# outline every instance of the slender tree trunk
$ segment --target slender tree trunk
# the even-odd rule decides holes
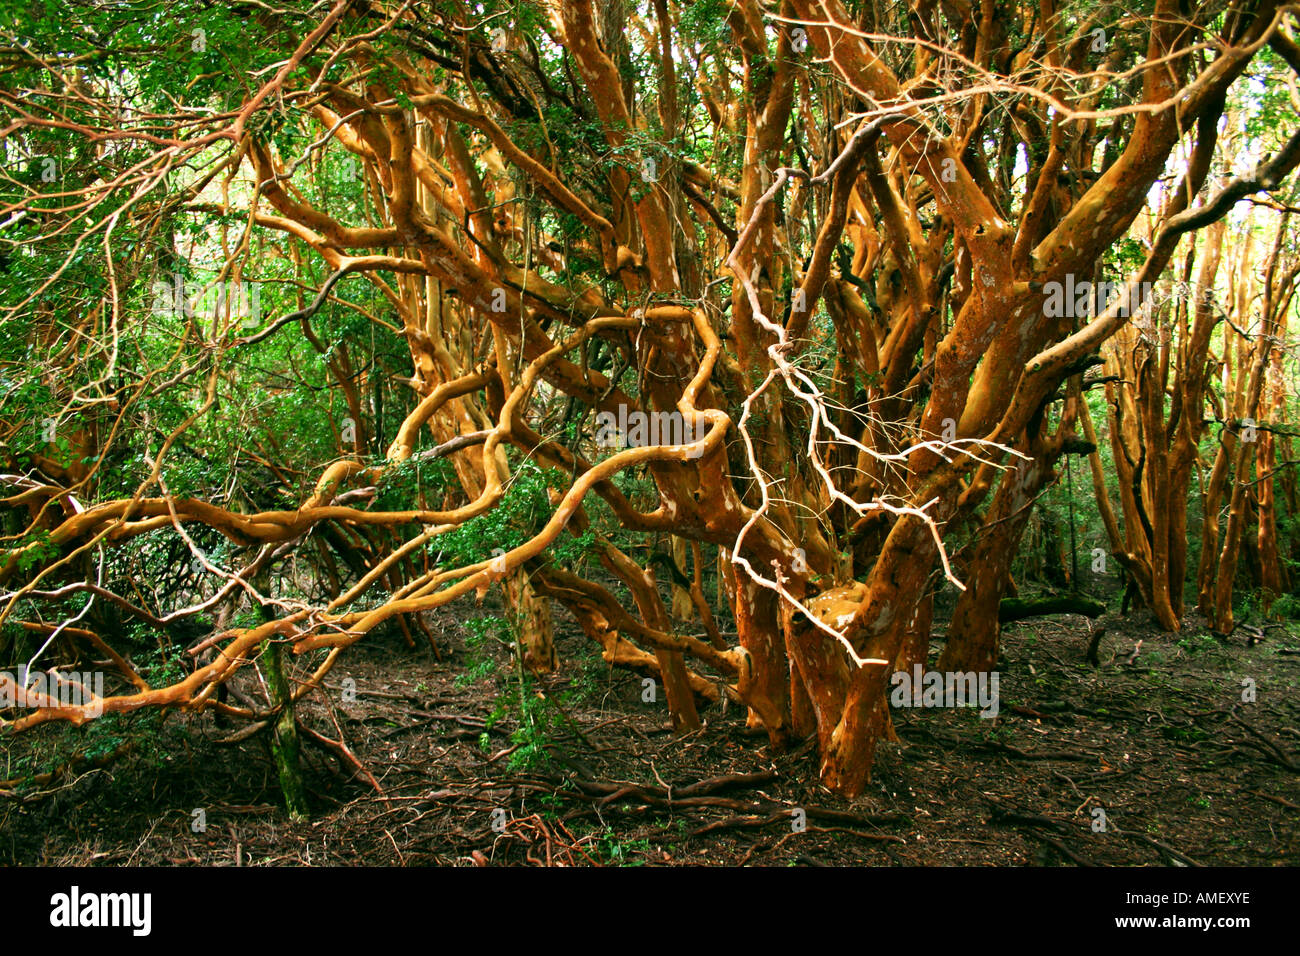
[[[739,645],[746,651],[750,668],[744,696],[750,708],[747,721],[749,727],[765,727],[773,747],[785,747],[790,729],[789,691],[790,669],[784,639],[779,626],[778,597],[771,591],[756,584],[737,566],[729,563],[728,570],[732,578],[730,592]]]
[[[556,663],[553,620],[550,602],[536,594],[525,570],[521,568],[507,574],[502,583],[506,606],[518,625],[518,630],[523,646],[525,667],[536,673],[550,673],[555,669]]]
[[[1282,281],[1277,281],[1278,266],[1290,213],[1285,213],[1281,218],[1263,279],[1260,333],[1253,345],[1249,370],[1242,373],[1245,382],[1243,399],[1239,407],[1241,436],[1234,463],[1234,479],[1223,543],[1218,562],[1213,597],[1213,626],[1221,633],[1230,633],[1234,626],[1232,602],[1232,590],[1242,537],[1245,531],[1249,501],[1251,465],[1257,461],[1258,430],[1256,421],[1274,342],[1280,323],[1280,317],[1290,305],[1295,279],[1300,273],[1300,263],[1289,270]]]

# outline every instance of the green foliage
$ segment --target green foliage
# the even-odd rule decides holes
[[[509,770],[518,771],[548,765],[550,760],[547,750],[559,725],[565,718],[560,706],[541,690],[537,680],[524,666],[518,642],[518,629],[510,620],[497,616],[484,616],[465,622],[468,666],[456,679],[457,686],[463,686],[495,675],[500,683],[498,694],[478,741],[480,749],[486,754],[493,750],[491,730],[506,717],[515,725],[509,737],[513,750],[505,762]],[[501,667],[489,652],[493,642],[507,649],[515,659],[514,671]],[[580,681],[561,696],[566,700],[574,699],[590,688],[590,683],[580,687]]]
[[[178,647],[155,647],[133,655],[133,662],[141,676],[151,687],[167,686],[184,678],[189,672],[187,660],[182,649]]]
[[[1199,634],[1191,634],[1182,638],[1178,642],[1178,646],[1182,648],[1190,655],[1218,649],[1217,641],[1208,633]]]
[[[1300,619],[1300,597],[1295,594],[1284,594],[1273,604],[1272,611],[1275,616],[1294,621]]]
[[[496,548],[508,551],[518,547],[539,533],[549,519],[552,511],[549,489],[567,489],[568,477],[556,469],[542,469],[529,460],[517,468],[510,484],[496,507],[430,542],[428,550],[439,567],[452,567],[485,561]],[[547,553],[547,559],[561,565],[573,565],[581,561],[595,546],[594,534],[590,531],[577,535],[569,535],[557,541]]]
[[[520,680],[517,698],[513,693],[505,695],[498,700],[498,709],[507,701],[519,726],[510,734],[510,742],[518,748],[507,758],[507,769],[517,771],[549,765],[550,761],[546,748],[560,719],[558,713],[545,696],[535,692],[534,679],[525,673]]]
[[[682,8],[680,13],[679,26],[684,36],[700,43],[706,52],[715,53],[726,48],[733,40],[733,34],[727,21],[731,8],[727,0],[700,0]]]
[[[497,673],[498,666],[490,651],[490,641],[494,640],[507,646],[511,630],[509,622],[498,616],[472,618],[464,623],[468,633],[465,639],[467,651],[467,665],[454,681],[457,687],[466,687]],[[496,713],[488,722],[489,729],[501,715]]]
[[[50,541],[50,535],[47,530],[38,528],[29,532],[21,538],[10,548],[0,551],[0,565],[7,564],[10,559],[15,560],[19,573],[24,573],[35,566],[41,566],[59,555],[59,547]]]
[[[647,838],[623,838],[612,830],[606,829],[600,832],[592,847],[600,861],[606,865],[627,866],[646,866],[646,860],[637,855],[647,855],[654,849]]]
[[[384,467],[374,504],[375,509],[388,511],[409,510],[417,508],[419,491],[423,489],[433,489],[439,497],[450,488],[459,489],[454,469],[446,457],[423,462],[417,456],[401,461],[387,463]]]

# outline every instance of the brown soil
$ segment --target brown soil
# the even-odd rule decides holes
[[[443,660],[394,640],[354,647],[298,715],[308,728],[345,743],[365,770],[362,774],[340,753],[304,739],[304,769],[315,818],[291,823],[280,804],[276,775],[264,739],[217,743],[240,727],[218,727],[210,714],[174,716],[147,736],[126,729],[97,743],[101,755],[126,746],[115,758],[0,799],[0,861],[25,865],[435,865],[574,864],[959,865],[965,864],[1280,865],[1297,863],[1300,755],[1300,640],[1277,628],[1249,647],[1242,631],[1225,642],[1196,627],[1172,637],[1131,621],[1109,627],[1096,669],[1084,661],[1090,624],[1083,618],[1041,619],[1007,627],[1001,664],[1001,714],[984,720],[973,709],[895,710],[900,743],[882,746],[868,791],[851,804],[819,788],[812,745],[773,755],[764,735],[748,732],[740,708],[705,707],[705,730],[679,738],[664,724],[663,702],[643,703],[640,676],[606,669],[587,642],[568,629],[559,638],[562,671],[538,684],[548,699],[529,708],[541,730],[520,738],[519,681],[507,646],[466,648],[463,621],[492,612],[469,606],[439,616]],[[59,741],[90,730],[42,728],[8,742],[8,767],[39,766]],[[497,672],[470,683],[458,678],[489,655]],[[356,681],[356,702],[341,702],[343,679]],[[1257,701],[1242,702],[1245,679],[1255,681]],[[198,808],[207,817],[204,833],[192,830]],[[1105,810],[1105,832],[1095,832],[1096,807]]]

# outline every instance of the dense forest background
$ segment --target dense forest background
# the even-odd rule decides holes
[[[467,4],[420,0],[201,4],[0,2],[0,644],[0,793],[17,829],[39,803],[113,767],[136,793],[187,753],[186,778],[240,780],[242,757],[193,757],[193,748],[248,755],[293,820],[366,794],[389,800],[384,727],[447,726],[464,776],[514,773],[512,797],[466,796],[489,843],[511,836],[533,859],[625,862],[630,850],[504,806],[569,781],[582,805],[674,803],[665,780],[594,768],[618,750],[642,757],[647,730],[603,715],[617,700],[679,744],[687,798],[765,827],[820,794],[822,830],[883,824],[852,804],[899,779],[895,745],[928,734],[889,701],[895,673],[1004,674],[999,721],[952,714],[926,770],[949,780],[1030,752],[989,729],[1011,720],[1085,737],[1043,754],[1082,831],[1095,834],[1100,788],[1076,781],[1068,761],[1132,747],[1115,721],[1169,727],[1163,790],[1189,783],[1177,749],[1227,738],[1229,757],[1284,778],[1296,770],[1293,637],[1300,614],[1297,339],[1300,18],[1294,5],[1262,2],[850,2],[846,0],[554,0]],[[399,861],[483,857],[458,823],[455,853],[391,842]],[[771,783],[773,760],[801,792],[744,802],[719,790]],[[1294,825],[1259,840],[1239,863],[1294,854]],[[1147,828],[1134,841],[1166,861],[1189,857]],[[431,766],[451,752],[436,735],[405,737]],[[1040,826],[1038,848],[1079,855]],[[1167,687],[1133,685],[1138,673],[1165,675]],[[1234,777],[1234,795],[1272,787]],[[14,857],[43,852],[14,836]]]

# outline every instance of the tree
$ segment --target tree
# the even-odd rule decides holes
[[[925,661],[934,592],[943,580],[966,590],[944,663],[992,667],[1005,569],[961,580],[944,544],[964,527],[984,536],[974,559],[1018,542],[1026,506],[1065,452],[1087,450],[1076,433],[1084,369],[1134,314],[1186,236],[1223,218],[1239,199],[1275,188],[1300,160],[1299,133],[1250,173],[1207,189],[1229,88],[1291,75],[1300,61],[1285,7],[1268,3],[1148,3],[1136,17],[1091,4],[843,4],[838,0],[632,5],[587,0],[483,6],[335,2],[326,13],[304,5],[188,12],[165,24],[134,9],[78,7],[67,35],[31,11],[6,59],[5,146],[28,172],[5,188],[6,239],[35,251],[10,252],[11,369],[73,315],[66,352],[39,364],[62,383],[39,398],[64,420],[117,410],[85,452],[93,478],[68,472],[69,451],[37,450],[27,434],[37,374],[5,420],[27,443],[11,464],[9,507],[35,510],[9,527],[4,620],[34,601],[69,617],[83,598],[154,628],[243,601],[275,609],[269,621],[230,622],[199,643],[216,655],[167,686],[125,689],[102,702],[105,711],[180,705],[264,717],[212,698],[267,640],[287,641],[308,669],[293,697],[316,687],[344,649],[375,630],[501,583],[524,626],[532,666],[554,664],[543,598],[565,605],[608,660],[655,676],[678,728],[698,725],[697,700],[738,699],[776,747],[816,732],[825,784],[851,797],[865,786],[877,741],[890,732],[884,694],[892,668]],[[260,455],[274,481],[239,498],[175,488],[176,465],[218,411],[257,381],[249,361],[291,378],[309,349],[349,412],[328,452]],[[256,282],[276,308],[251,324],[226,298],[203,319],[188,308],[136,327],[148,279],[175,269],[182,235],[198,235],[215,283]],[[159,536],[182,544],[204,572],[188,590],[126,597],[126,558]],[[724,640],[703,599],[702,566],[716,548],[737,640]],[[406,349],[411,396],[393,393],[383,364],[364,365],[365,335]],[[1110,261],[1160,183],[1149,242],[1125,260]],[[14,728],[87,716],[84,709],[48,706],[13,721]],[[679,600],[666,600],[651,553],[664,540]],[[328,587],[328,600],[286,571],[300,557]],[[1104,266],[1113,297],[1072,296]],[[225,435],[228,468],[248,469],[238,436]],[[31,164],[48,153],[65,174],[46,182]],[[703,633],[686,633],[688,600]],[[252,585],[269,568],[275,594]]]

